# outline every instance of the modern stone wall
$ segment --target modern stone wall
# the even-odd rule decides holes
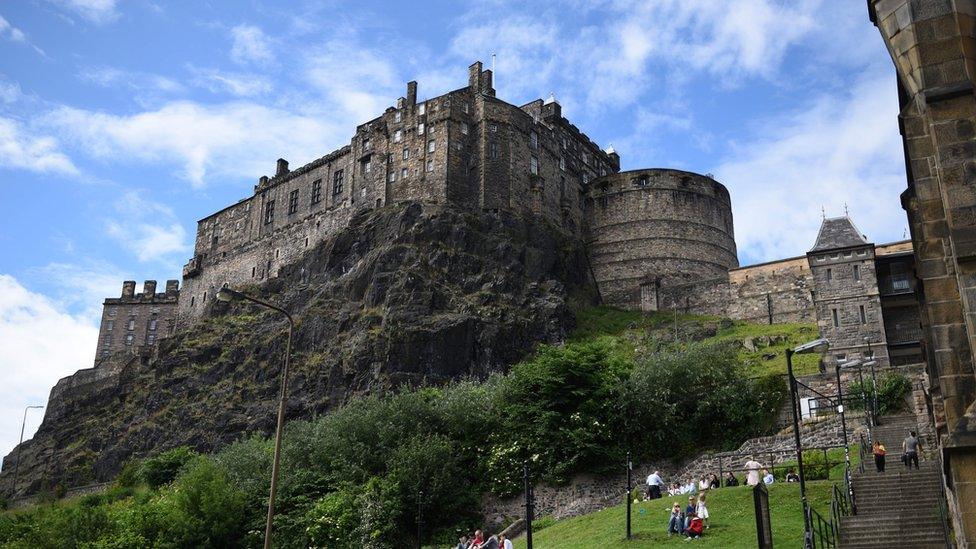
[[[654,284],[660,287],[727,276],[728,270],[738,266],[733,231],[731,207],[728,191],[719,183],[709,177],[677,170],[649,169],[624,172],[600,178],[591,185],[587,195],[586,209],[592,268],[605,303],[635,309],[642,307],[642,286]]]

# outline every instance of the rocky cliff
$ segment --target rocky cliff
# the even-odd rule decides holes
[[[519,360],[539,342],[559,342],[574,325],[570,302],[591,300],[594,293],[581,241],[540,221],[517,218],[504,213],[482,213],[451,207],[411,203],[358,214],[346,229],[312,249],[269,282],[243,290],[283,306],[295,315],[293,366],[287,409],[289,419],[323,413],[354,395],[393,390],[402,385],[434,384],[465,377],[482,378]],[[273,430],[277,381],[283,356],[286,324],[280,315],[248,304],[211,302],[202,321],[161,342],[151,355],[114,357],[102,365],[62,379],[52,391],[44,421],[36,435],[5,458],[0,484],[6,494],[25,495],[58,486],[73,486],[111,479],[129,459],[185,444],[207,452],[253,433],[269,434]],[[22,460],[16,490],[11,490],[13,458],[20,451]]]

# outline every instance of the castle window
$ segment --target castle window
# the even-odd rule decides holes
[[[207,292],[205,291],[202,298],[205,305],[207,298]]]
[[[362,172],[363,174],[367,174],[371,173],[371,163],[369,160],[365,160],[361,162],[362,166]]]
[[[387,165],[388,164],[392,164],[394,160],[394,157],[393,153],[387,153],[386,158]]]
[[[605,176],[607,173],[606,168],[602,166],[601,166],[600,170],[600,174],[601,176]]]
[[[861,280],[860,267],[861,266],[855,265],[853,267],[853,276],[855,281],[859,281]]]
[[[468,103],[464,102],[463,104],[462,102],[462,110],[464,113],[468,113],[469,111],[469,107]]]
[[[111,316],[115,316],[116,314],[116,309],[114,308],[109,308],[108,311],[108,315]]]
[[[396,181],[396,172],[394,171],[390,171],[388,175],[388,182],[392,183]]]
[[[128,346],[132,346],[134,341],[134,337],[132,334],[128,334],[125,338],[125,345]]]
[[[827,270],[826,268],[826,280],[828,281],[832,281],[832,269],[828,268]]]
[[[218,244],[219,236],[214,234],[212,242],[215,247]]]
[[[299,195],[299,190],[295,189],[290,192],[289,196],[288,211],[288,216],[296,213],[298,209]]]
[[[267,262],[265,275],[270,278],[272,265],[272,260],[269,259]]]
[[[840,326],[839,319],[839,314],[838,309],[834,308],[830,311],[832,311],[832,322],[834,327],[836,328]]]
[[[424,115],[426,111],[426,103],[424,102],[425,103],[420,103],[418,106],[418,114],[420,115]]]
[[[111,345],[112,337],[111,339],[111,334],[106,334],[103,341],[104,345],[109,346]]]
[[[862,324],[866,324],[866,314],[864,305],[860,305],[859,307],[860,323]]]
[[[426,171],[429,172],[433,172],[434,170],[434,165],[433,160],[428,160],[426,164]]]
[[[154,318],[149,321],[148,328],[148,330],[153,331],[157,330],[157,326],[158,320]]]
[[[394,118],[395,122],[401,122],[402,120],[402,112],[398,110],[398,111],[395,112]]]
[[[112,331],[114,327],[114,320],[108,320],[106,323],[106,330],[108,331]]]
[[[497,159],[499,156],[499,146],[497,142],[489,142],[489,159]]]
[[[154,344],[156,339],[156,335],[153,333],[151,333],[147,335],[146,341],[147,345],[152,345]]]
[[[561,145],[563,150],[566,150],[567,148],[567,140],[564,136],[561,140]]]
[[[333,189],[332,191],[333,197],[342,193],[343,183],[343,170],[339,170],[334,173],[333,178]]]
[[[493,132],[491,133],[497,132],[498,128],[497,124],[493,123],[489,123],[488,126],[489,132]]]
[[[394,142],[400,142],[402,139],[402,131],[397,129],[394,133]]]
[[[467,123],[466,122],[462,122],[460,127],[461,129],[461,133],[464,135],[468,135],[469,131],[469,127]]]
[[[582,177],[582,181],[584,185],[588,184],[589,182],[589,175],[586,173],[584,173]]]
[[[321,191],[322,183],[321,179],[318,179],[313,182],[312,186],[311,199],[311,204],[314,205],[321,201]]]
[[[192,308],[195,304],[195,296],[191,296],[191,300],[190,305]]]
[[[133,318],[129,318],[127,326],[127,330],[131,331],[134,330],[135,326],[135,319]]]
[[[410,148],[404,147],[402,153],[402,159],[404,160],[408,160],[410,156],[409,149]]]
[[[589,163],[589,159],[588,154],[584,152],[582,155],[582,160],[584,165],[588,165]]]
[[[538,159],[534,156],[530,158],[530,173],[533,175],[539,175],[539,168]]]
[[[402,168],[401,171],[401,179],[406,179],[408,176],[408,169],[406,168]]]
[[[560,157],[559,162],[559,167],[561,171],[565,171],[566,170],[566,166],[565,159],[562,157]]]
[[[252,277],[253,279],[256,275],[256,267],[254,266],[252,266]]]
[[[369,137],[364,137],[362,140],[362,150],[365,151],[369,151],[371,148],[371,143]]]
[[[434,140],[429,140],[427,144],[427,152],[434,152],[436,148],[436,141]]]
[[[646,176],[639,176],[637,180],[637,185],[641,187],[644,187],[648,185],[648,177]]]
[[[274,219],[274,200],[269,200],[265,206],[265,217],[264,221],[266,225],[273,223]]]
[[[425,124],[423,123],[419,123],[418,126],[418,134],[422,134],[421,135],[425,133]]]
[[[536,149],[538,148],[538,136],[536,132],[532,131],[530,134],[530,144],[531,148]]]

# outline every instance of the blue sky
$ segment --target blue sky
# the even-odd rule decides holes
[[[846,203],[859,227],[876,243],[902,239],[906,224],[897,196],[905,188],[893,68],[862,1],[804,0],[693,0],[525,2],[364,2],[25,0],[0,4],[0,286],[0,453],[13,446],[23,404],[45,401],[54,381],[92,362],[101,298],[118,295],[123,279],[179,278],[181,265],[190,257],[196,220],[248,195],[258,176],[271,173],[279,156],[298,166],[347,142],[358,124],[375,116],[405,93],[405,81],[417,79],[421,99],[464,86],[468,64],[496,53],[498,96],[518,105],[554,92],[566,115],[598,143],[616,147],[624,168],[672,167],[713,174],[731,190],[741,264],[803,254],[813,243],[822,213],[841,215]]]

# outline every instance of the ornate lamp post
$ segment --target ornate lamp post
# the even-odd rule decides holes
[[[800,432],[800,422],[797,408],[798,406],[796,380],[793,373],[792,358],[793,354],[800,354],[826,351],[830,343],[825,339],[818,339],[786,351],[788,380],[790,392],[793,427],[799,475],[799,481],[801,500],[804,517],[804,549],[812,549],[812,520],[806,495],[805,480]]]
[[[289,323],[283,369],[280,378],[279,402],[276,429],[271,482],[267,513],[264,545],[265,549],[271,549],[271,536],[279,471],[281,447],[286,401],[292,338],[294,329],[294,320],[286,310],[272,304],[230,289],[225,286],[218,291],[216,298],[220,302],[241,301],[249,301],[281,313],[286,317]]]

